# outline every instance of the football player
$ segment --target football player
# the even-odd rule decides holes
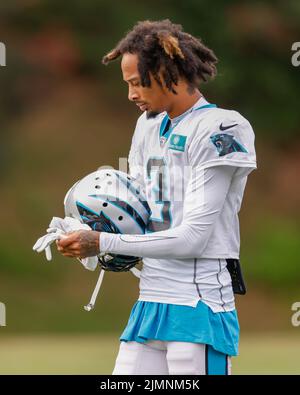
[[[168,20],[139,22],[103,59],[104,65],[120,57],[123,79],[128,85],[128,99],[139,107],[142,113],[137,122],[129,155],[130,173],[142,183],[146,191],[148,203],[152,211],[145,235],[132,235],[87,231],[75,232],[57,243],[62,255],[73,257],[87,257],[103,252],[143,257],[143,267],[140,278],[140,291],[138,300],[133,307],[128,323],[120,338],[121,344],[113,374],[231,374],[231,357],[238,355],[239,326],[235,303],[234,293],[245,293],[239,262],[240,237],[238,216],[248,175],[256,166],[253,130],[248,120],[236,111],[220,108],[208,102],[199,89],[200,84],[216,76],[217,56],[201,40],[183,31],[182,27]]]

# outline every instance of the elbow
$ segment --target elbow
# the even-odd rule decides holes
[[[169,258],[176,259],[190,259],[200,257],[203,251],[206,244],[203,240],[199,239],[195,240],[186,240],[186,239],[181,241],[177,248],[172,249],[169,254]]]
[[[197,226],[196,230],[193,226],[187,226],[184,236],[183,240],[181,242],[181,247],[179,250],[179,255],[177,255],[177,258],[188,259],[192,258],[201,257],[202,254],[207,244],[210,234],[207,229],[199,232],[199,228]]]
[[[188,259],[200,257],[204,249],[203,247],[202,249],[203,244],[201,240],[200,239],[198,243],[192,242],[186,243],[186,244],[180,253],[180,256],[177,257],[183,259]]]

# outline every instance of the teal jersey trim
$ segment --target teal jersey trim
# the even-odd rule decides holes
[[[233,356],[238,355],[239,331],[239,324],[236,310],[224,312],[215,313],[204,303],[200,300],[195,308],[190,306],[151,302],[137,301],[133,307],[127,325],[120,338],[121,341],[134,341],[144,343],[149,340],[188,342],[205,344],[209,345],[219,352],[228,355]]]
[[[188,115],[192,112],[195,111],[202,109],[209,108],[215,108],[217,107],[216,104],[208,104],[196,108],[187,113],[174,127],[169,127],[169,129],[166,129],[170,119],[167,113],[161,122],[160,129],[159,138],[163,137],[167,141],[169,137],[172,132],[181,121]]]
[[[165,115],[165,116],[162,121],[160,128],[160,137],[165,136],[166,134],[166,129],[169,119],[168,115]]]
[[[193,111],[200,110],[198,109],[211,108],[215,108],[218,106],[215,104],[206,104],[208,105],[204,105],[194,109]]]

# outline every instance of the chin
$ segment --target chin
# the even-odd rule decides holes
[[[155,118],[159,113],[160,112],[154,111],[146,111],[146,118],[148,119]]]

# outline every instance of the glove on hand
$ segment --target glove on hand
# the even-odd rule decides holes
[[[51,244],[55,241],[63,238],[66,233],[72,232],[80,230],[91,230],[89,226],[85,224],[82,224],[79,220],[69,217],[65,217],[64,219],[57,217],[53,217],[51,221],[47,230],[47,234],[39,238],[33,247],[34,251],[41,252],[45,250],[46,258],[49,262],[52,259]],[[98,256],[78,259],[84,266],[87,270],[95,270],[97,266],[98,262]]]

